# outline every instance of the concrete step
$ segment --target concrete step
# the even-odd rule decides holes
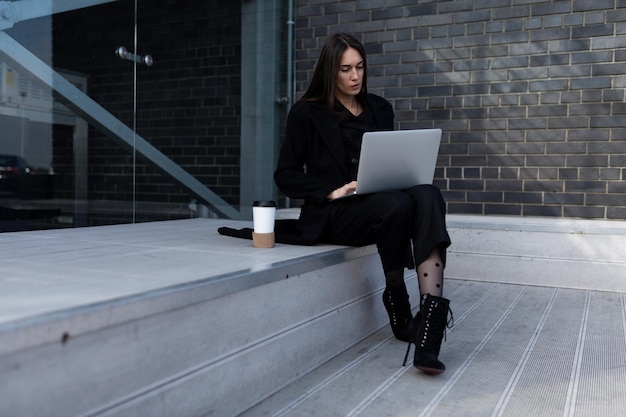
[[[1,310],[0,344],[0,416],[48,416],[235,416],[356,344],[386,324],[386,315],[380,300],[384,282],[375,247],[349,248],[334,246],[298,247],[282,245],[264,251],[252,247],[251,242],[217,235],[217,227],[224,225],[242,227],[243,223],[200,219],[137,225],[13,234],[14,257],[9,264],[25,279],[1,282],[0,298],[7,298]],[[58,276],[53,267],[75,275]],[[25,245],[18,252],[16,244]]]
[[[352,415],[375,416],[394,415],[455,415],[450,403],[474,416],[483,408],[499,415],[520,415],[496,404],[517,402],[519,407],[532,400],[523,393],[538,395],[553,389],[543,403],[549,411],[553,401],[568,405],[568,416],[581,404],[599,404],[592,384],[598,384],[609,393],[626,387],[615,370],[621,370],[624,346],[624,281],[619,274],[625,262],[622,252],[626,227],[623,222],[595,222],[448,216],[453,243],[449,255],[445,295],[451,299],[456,322],[441,353],[449,369],[440,379],[428,378],[401,364],[405,345],[392,339],[380,297],[384,282],[375,247],[349,248],[334,246],[303,247],[280,245],[263,251],[252,247],[251,242],[217,235],[218,226],[245,227],[249,223],[201,219],[2,235],[0,250],[5,256],[0,269],[0,330],[0,416],[157,416]],[[475,381],[489,381],[497,375],[494,389],[483,396]],[[405,276],[411,294],[417,295],[417,280],[411,271]],[[558,375],[541,375],[540,369],[557,365]],[[617,410],[618,394],[600,410]],[[568,346],[557,344],[566,336]],[[516,369],[533,369],[534,375]]]

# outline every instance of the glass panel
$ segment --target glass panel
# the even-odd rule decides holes
[[[250,216],[247,208],[254,199],[278,198],[271,176],[287,106],[287,43],[290,26],[286,24],[288,9],[284,0],[249,1],[197,0],[186,2],[137,2],[133,0],[17,0],[11,3],[12,8],[40,9],[20,21],[12,21],[0,30],[0,60],[2,67],[0,113],[0,231],[87,226],[207,216],[237,218]]]

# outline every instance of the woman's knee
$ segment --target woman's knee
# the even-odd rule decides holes
[[[380,200],[380,206],[384,211],[387,216],[398,220],[404,218],[408,220],[411,218],[413,209],[413,204],[410,198],[405,193],[399,192],[388,192],[384,193],[379,193]]]
[[[434,185],[426,184],[421,184],[423,185],[418,185],[411,188],[406,192],[410,197],[413,202],[417,207],[422,206],[429,206],[427,207],[439,206],[445,210],[445,202],[442,194],[439,188]]]

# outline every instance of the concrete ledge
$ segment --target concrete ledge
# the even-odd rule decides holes
[[[250,224],[212,219],[195,219],[178,221],[39,232],[4,234],[0,250],[7,258],[0,266],[0,273],[7,278],[0,283],[0,416],[137,416],[236,415],[388,324],[380,298],[384,283],[375,247],[349,248],[329,245],[309,247],[281,245],[269,250],[253,248],[250,241],[218,236],[215,230],[224,224],[239,228]],[[619,272],[623,271],[626,223],[494,217],[448,216],[452,242],[446,274],[448,278],[625,292],[626,286]],[[417,281],[411,271],[406,276],[410,294],[417,294]]]
[[[447,277],[484,281],[595,290],[626,292],[626,280],[623,273],[626,263],[626,221],[608,221],[532,218],[515,218],[488,216],[448,216],[448,222],[453,244],[450,249],[446,273]]]
[[[221,226],[244,227],[250,224],[206,219],[80,229],[16,233],[0,243],[3,254],[14,255],[0,266],[4,276],[13,277],[0,282],[0,411],[1,416],[139,416],[236,415],[358,342],[386,324],[386,316],[380,298],[384,281],[375,247],[352,248],[327,245],[309,247],[278,245],[273,249],[256,249],[250,241],[219,236],[216,231]],[[415,292],[415,278],[409,281]]]

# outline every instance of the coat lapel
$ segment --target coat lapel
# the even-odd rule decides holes
[[[322,139],[329,150],[329,152],[333,158],[341,168],[344,173],[347,172],[347,166],[345,158],[344,146],[341,134],[341,130],[336,128],[337,126],[337,122],[336,118],[322,107],[323,104],[315,103],[315,106],[318,111],[313,115],[312,119],[318,130]]]

